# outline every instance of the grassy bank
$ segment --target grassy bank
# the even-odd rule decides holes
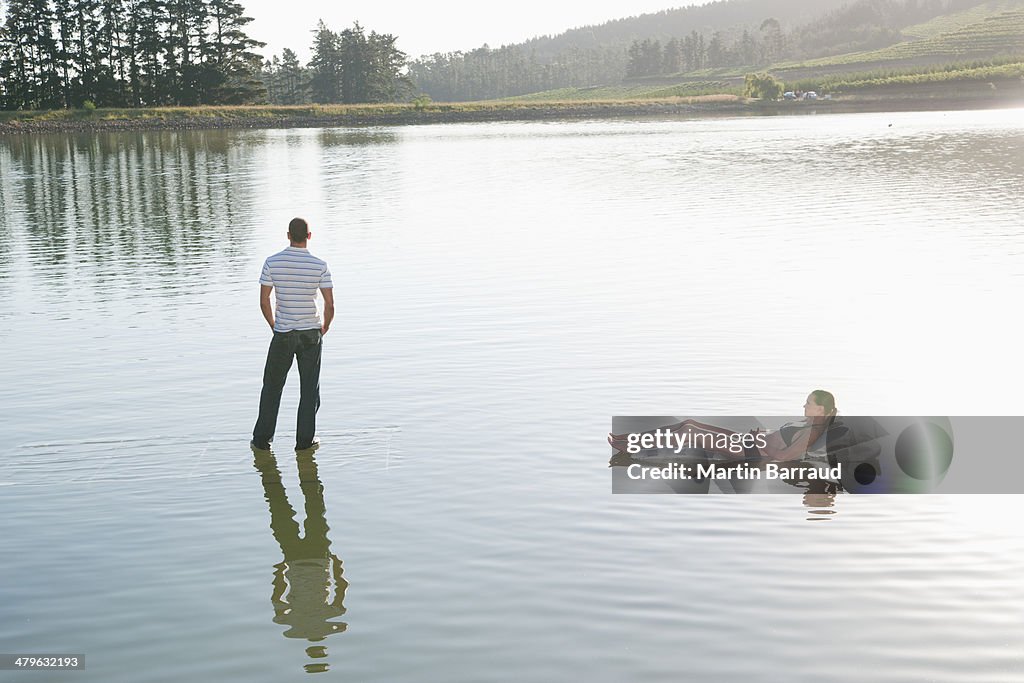
[[[770,113],[839,112],[1024,106],[1024,65],[1016,64],[930,74],[875,74],[861,79],[807,80],[803,88],[838,93],[832,100],[814,102],[763,102],[742,98],[734,92],[694,96],[668,95],[664,93],[687,92],[685,84],[676,89],[664,86],[565,89],[507,100],[463,103],[356,105],[190,107],[0,112],[0,134],[109,131],[373,126],[498,121],[513,121],[735,115]]]
[[[626,99],[581,101],[575,100],[532,102],[494,101],[455,103],[355,105],[190,107],[0,112],[0,133],[115,130],[314,127],[418,124],[514,120],[533,120],[699,114],[723,112],[741,112],[749,105],[740,97],[719,95],[703,97],[676,97],[638,100]]]

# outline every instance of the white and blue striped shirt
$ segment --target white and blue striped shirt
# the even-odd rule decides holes
[[[273,287],[276,291],[275,332],[285,332],[294,330],[320,329],[322,325],[316,302],[316,296],[319,289],[333,288],[330,271],[325,261],[314,256],[305,248],[291,246],[267,258],[263,267],[260,284]]]

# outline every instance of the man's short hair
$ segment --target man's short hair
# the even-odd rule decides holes
[[[308,233],[308,223],[304,219],[298,217],[291,219],[288,229],[290,241],[298,243],[307,241]]]

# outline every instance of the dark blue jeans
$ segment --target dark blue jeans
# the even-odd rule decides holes
[[[322,348],[322,336],[319,329],[275,332],[269,348],[265,368],[258,417],[253,433],[253,441],[257,444],[270,444],[274,437],[282,393],[293,358],[297,359],[299,373],[300,391],[296,431],[296,446],[301,448],[310,446],[315,434],[315,416],[320,405],[319,388]]]

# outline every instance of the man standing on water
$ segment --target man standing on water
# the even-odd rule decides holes
[[[296,433],[296,450],[304,450],[320,446],[315,434],[315,416],[320,404],[319,383],[323,335],[327,333],[334,316],[333,285],[327,263],[309,253],[306,242],[312,237],[307,222],[301,218],[295,218],[288,224],[289,247],[267,258],[264,264],[261,277],[260,308],[273,332],[265,367],[258,419],[254,428],[251,447],[268,451],[274,436],[282,392],[293,358],[297,359],[300,384],[300,399],[298,409]],[[324,300],[324,317],[321,323],[316,304],[317,289],[322,293]],[[270,302],[270,292],[276,288],[276,318]]]

